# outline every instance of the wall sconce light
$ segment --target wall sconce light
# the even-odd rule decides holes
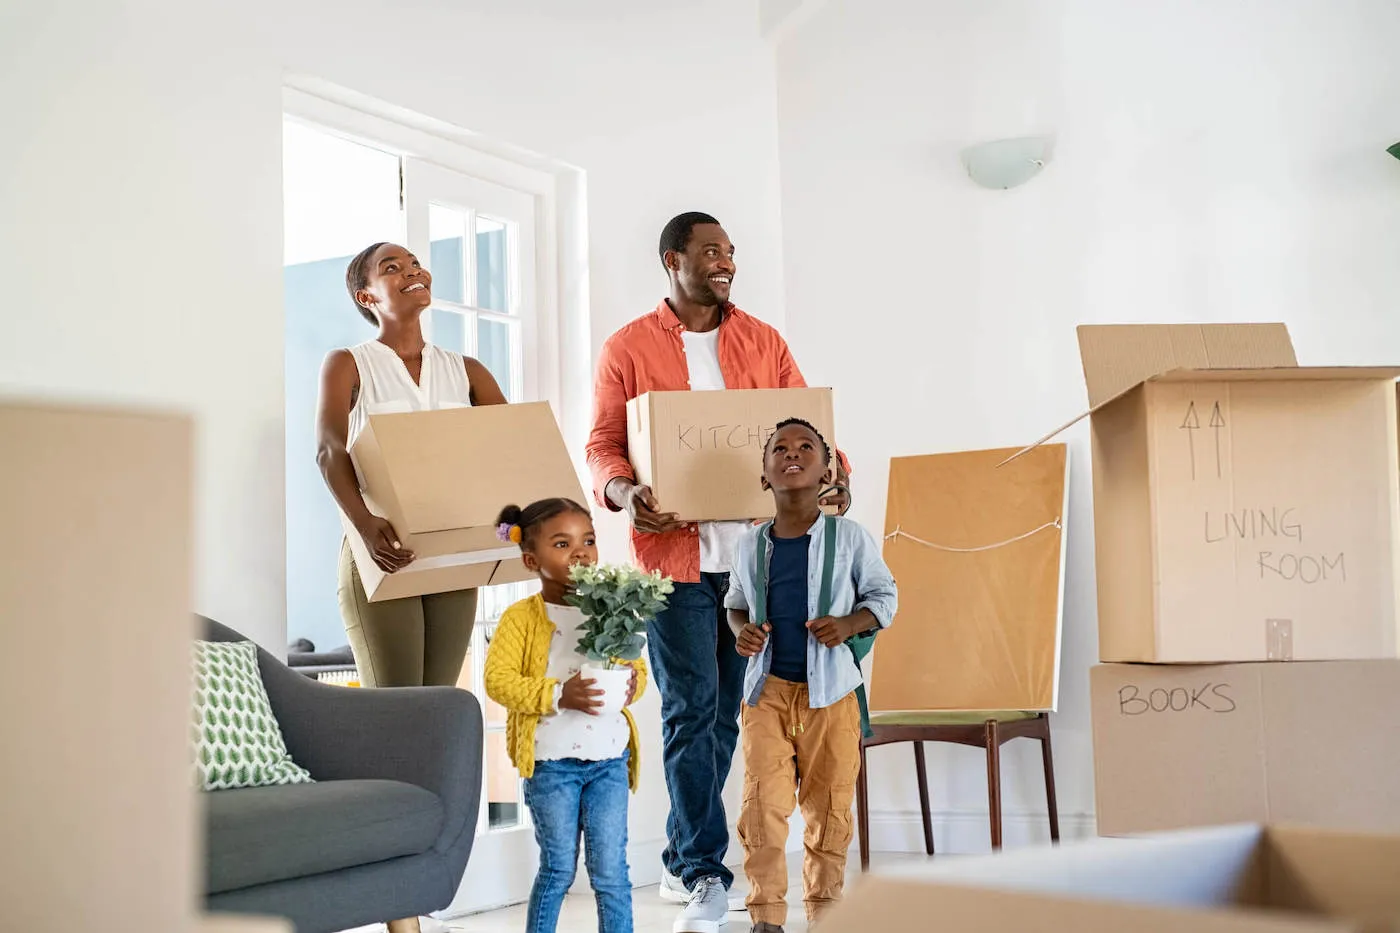
[[[1052,157],[1053,138],[1045,136],[1005,139],[978,144],[962,150],[961,157],[968,174],[975,183],[988,189],[1007,189],[1021,185],[1036,175]]]

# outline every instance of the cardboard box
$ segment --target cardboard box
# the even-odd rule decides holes
[[[833,448],[833,471],[835,466],[832,392],[826,388],[797,389],[650,392],[628,402],[628,447],[637,482],[650,487],[664,511],[677,513],[684,521],[747,520],[772,517],[774,510],[772,494],[761,489],[763,449],[778,423],[794,416],[814,424]]]
[[[1080,327],[1079,337],[1091,415],[1100,658],[1105,661],[1180,662],[1393,658],[1397,653],[1397,568],[1400,552],[1400,472],[1397,468],[1396,368],[1299,368],[1283,324],[1256,325],[1141,325]]]
[[[0,881],[5,930],[43,929],[59,909],[65,926],[83,930],[184,931],[194,927],[196,891],[203,882],[199,804],[191,779],[189,736],[195,537],[195,423],[190,417],[0,399],[0,511],[5,529],[0,558],[0,837],[24,848],[7,856]]]
[[[1400,660],[1187,666],[1099,665],[1090,670],[1098,829],[1103,835],[1238,822],[1270,822],[1400,833],[1400,735],[1394,727],[1395,710],[1400,709]]]
[[[888,870],[857,885],[823,922],[824,933],[921,933],[928,930],[987,933],[1302,933],[1382,933],[1400,928],[1400,837],[1245,825],[1124,839],[1109,839],[934,862]]]
[[[1058,696],[1064,562],[1063,540],[1068,488],[1068,451],[1064,444],[1047,444],[998,469],[1010,450],[981,450],[891,459],[883,556],[901,585],[897,623],[881,636],[874,652],[869,707],[880,712],[943,710],[1054,710]]]
[[[496,520],[502,507],[550,497],[568,497],[586,505],[583,490],[548,402],[521,404],[373,415],[351,449],[369,510],[391,521],[404,546],[417,556],[413,563],[393,574],[383,573],[371,558],[359,533],[342,517],[357,567],[370,602],[528,580],[516,545],[503,545],[496,535]]]

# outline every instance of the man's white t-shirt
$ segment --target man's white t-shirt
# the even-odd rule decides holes
[[[695,333],[685,329],[682,334],[689,375],[690,388],[694,391],[717,391],[726,389],[718,357],[718,328],[704,333]],[[699,527],[700,547],[700,570],[706,573],[730,573],[736,542],[750,524],[742,521],[726,522],[702,522]],[[661,501],[660,506],[664,510],[667,504]],[[760,465],[755,463],[756,472]]]

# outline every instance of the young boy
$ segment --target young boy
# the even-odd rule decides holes
[[[862,674],[846,639],[889,626],[896,611],[896,585],[873,538],[859,525],[843,518],[828,519],[820,510],[819,497],[831,479],[831,450],[822,435],[806,421],[791,419],[778,425],[764,452],[763,485],[774,493],[776,519],[740,540],[735,557],[725,604],[740,654],[749,657],[742,712],[745,789],[738,829],[744,848],[744,868],[752,889],[747,901],[754,933],[781,933],[786,916],[788,821],[796,798],[805,818],[804,899],[809,924],[842,895],[847,850],[853,835],[851,808],[860,765],[861,722],[856,690],[862,683]],[[826,594],[822,585],[828,557],[833,558]]]

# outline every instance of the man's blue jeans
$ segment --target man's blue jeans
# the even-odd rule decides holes
[[[739,734],[738,716],[746,662],[738,653],[723,604],[729,574],[704,573],[699,584],[677,583],[666,608],[648,627],[648,647],[653,675],[662,699],[663,762],[670,801],[663,865],[670,874],[680,877],[688,889],[702,877],[719,876],[728,888],[734,876],[723,864],[730,838],[721,794],[734,757]]]
[[[599,933],[633,933],[632,893],[627,864],[628,752],[619,757],[603,761],[562,760],[536,761],[534,775],[524,782],[525,802],[531,812],[540,853],[540,863],[528,906],[527,933],[555,933],[563,900],[575,877],[580,833],[585,843],[585,862],[597,904]]]

